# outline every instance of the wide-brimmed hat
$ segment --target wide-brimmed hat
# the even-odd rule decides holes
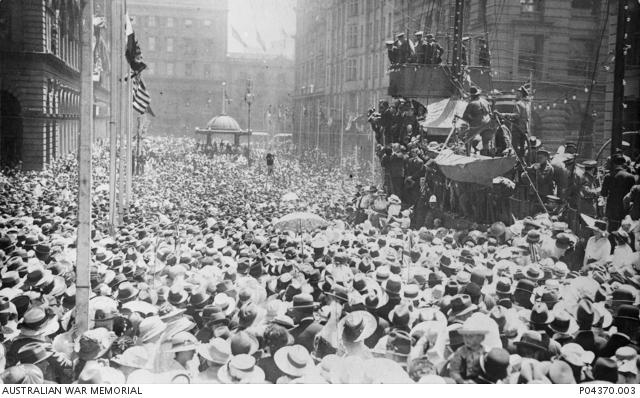
[[[164,332],[167,328],[167,324],[161,320],[159,316],[152,316],[146,318],[142,320],[138,328],[139,330],[139,338],[142,343],[144,343],[159,335]]]
[[[46,310],[38,305],[27,310],[24,314],[22,320],[19,325],[20,333],[23,336],[29,337],[48,336],[53,334],[59,330],[58,316],[47,314]]]
[[[231,297],[225,293],[219,293],[215,296],[212,304],[219,307],[227,316],[231,315],[236,309],[236,301]]]
[[[138,295],[139,291],[132,283],[128,282],[124,282],[119,284],[116,296],[116,299],[121,302],[131,301]]]
[[[169,291],[167,298],[167,300],[171,305],[178,306],[186,303],[189,298],[189,294],[184,288],[178,287],[172,287]]]
[[[114,333],[105,328],[95,328],[97,329],[92,329],[85,332],[77,339],[74,345],[74,351],[78,356],[81,359],[88,361],[97,359],[103,356],[111,347],[111,346],[117,337]]]
[[[515,346],[524,346],[535,349],[541,351],[548,351],[548,344],[545,344],[543,337],[541,333],[542,332],[529,330],[523,333],[519,341],[514,342]]]
[[[462,325],[462,326],[458,331],[459,335],[480,334],[487,335],[490,331],[490,326],[487,322],[487,316],[479,313],[475,313],[470,316]]]
[[[533,326],[537,327],[550,324],[553,320],[553,316],[546,304],[538,302],[534,304],[531,310],[523,310],[520,314],[522,320],[529,323]]]
[[[205,323],[209,323],[219,325],[229,325],[230,321],[225,312],[219,306],[213,305],[209,305],[202,310],[201,317]]]
[[[264,382],[265,373],[260,367],[256,366],[256,360],[253,356],[246,354],[240,354],[232,357],[230,361],[226,365],[221,367],[218,372],[218,379],[225,384],[252,383],[260,383]]]
[[[312,371],[315,367],[313,359],[305,347],[301,345],[295,345],[291,346],[284,346],[274,353],[274,361],[277,367],[285,374],[292,377],[300,377]]]
[[[197,352],[205,359],[209,361],[219,365],[223,365],[227,363],[231,357],[231,349],[230,345],[228,341],[221,338],[215,337],[208,342],[210,343],[199,345],[197,348]]]
[[[292,302],[291,309],[296,310],[300,309],[303,310],[311,310],[317,307],[318,303],[313,300],[313,295],[306,293],[301,293],[293,296]]]
[[[390,195],[387,200],[389,203],[390,204],[395,204],[397,205],[402,203],[399,197],[395,195]]]
[[[112,358],[111,361],[119,365],[139,369],[150,369],[151,367],[148,350],[141,346],[134,346],[126,349],[123,353]]]
[[[384,281],[382,285],[382,289],[388,294],[392,296],[399,296],[402,294],[403,286],[402,280],[400,276],[395,274],[391,274],[388,279]]]
[[[46,349],[45,344],[41,342],[32,342],[24,345],[19,349],[17,355],[18,363],[23,364],[36,364],[46,360],[54,353]]]
[[[252,355],[258,350],[259,346],[259,342],[250,334],[245,331],[240,331],[231,337],[230,342],[230,346],[232,355],[247,354]]]
[[[338,336],[350,342],[359,342],[367,339],[374,333],[377,327],[377,323],[373,315],[366,311],[354,311],[345,316],[338,324]]]
[[[171,348],[165,352],[176,352],[195,351],[198,346],[198,341],[194,335],[186,331],[182,331],[174,334],[171,338]]]
[[[494,348],[486,354],[480,359],[480,366],[484,374],[489,376],[495,380],[501,380],[507,377],[509,365],[510,365],[510,355],[508,351],[502,348]]]
[[[568,362],[570,364],[574,366],[581,367],[592,363],[595,357],[594,353],[590,351],[586,351],[583,347],[576,343],[569,343],[562,346],[560,353],[561,358]]]
[[[552,321],[549,325],[549,329],[555,333],[565,334],[569,335],[573,335],[578,330],[578,326],[574,318],[569,315],[565,310],[562,310],[554,312]]]
[[[449,308],[447,315],[450,320],[452,320],[457,317],[460,317],[473,312],[477,310],[477,305],[473,304],[469,295],[465,294],[459,294],[454,296],[451,300]]]

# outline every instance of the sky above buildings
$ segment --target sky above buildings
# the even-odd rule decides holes
[[[294,52],[295,16],[295,0],[229,0],[228,52],[233,53],[283,55],[293,59]]]

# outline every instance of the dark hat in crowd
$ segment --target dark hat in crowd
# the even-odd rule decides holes
[[[484,355],[480,361],[480,366],[485,377],[495,380],[501,380],[507,377],[508,373],[510,355],[508,351],[502,348],[494,348]]]

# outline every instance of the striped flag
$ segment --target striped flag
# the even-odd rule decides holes
[[[145,85],[140,74],[137,74],[133,76],[132,84],[133,86],[133,107],[137,112],[141,114],[145,114],[149,108],[150,104],[150,96],[146,89]]]

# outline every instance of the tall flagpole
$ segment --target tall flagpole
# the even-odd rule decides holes
[[[120,129],[120,125],[118,116],[120,92],[119,91],[120,85],[118,80],[122,73],[120,69],[121,63],[117,62],[122,55],[119,51],[119,44],[122,39],[121,35],[122,31],[122,20],[120,16],[120,0],[112,0],[110,11],[111,18],[110,23],[111,27],[110,32],[110,56],[111,60],[110,83],[110,104],[109,129],[110,145],[109,204],[109,222],[112,235],[115,231],[115,227],[117,222],[117,197],[116,193],[117,189],[117,136]]]
[[[76,322],[78,333],[83,333],[88,330],[89,317],[88,312],[90,287],[89,272],[89,267],[91,260],[91,176],[92,172],[91,157],[91,144],[93,128],[93,17],[94,5],[93,0],[86,0],[82,9],[81,56],[81,66],[80,121],[78,167],[79,186],[78,199],[78,220],[76,266]]]
[[[121,224],[126,208],[126,152],[127,148],[126,131],[126,104],[127,100],[126,93],[126,79],[129,74],[129,65],[124,55],[126,47],[127,39],[126,28],[120,32],[122,38],[120,41],[120,54],[119,59],[121,63],[120,87],[119,106],[120,127],[119,132],[119,139],[120,143],[119,152],[119,221]],[[125,21],[126,16],[124,0],[120,4],[120,13],[121,21]]]
[[[316,118],[317,123],[316,128],[316,149],[319,149],[320,131],[320,115],[321,109],[320,104],[320,100],[318,100],[318,103],[316,108],[317,113]]]
[[[125,128],[126,128],[127,137],[126,168],[127,172],[126,189],[126,203],[128,208],[132,198],[132,164],[133,146],[132,127],[134,118],[132,105],[133,99],[133,94],[131,74],[129,74],[129,78],[127,81],[127,111],[126,115],[127,121]]]
[[[342,168],[343,166],[343,162],[344,132],[345,127],[344,122],[344,95],[342,95],[341,98],[341,119],[340,140],[340,164]]]

